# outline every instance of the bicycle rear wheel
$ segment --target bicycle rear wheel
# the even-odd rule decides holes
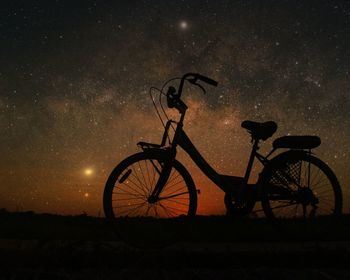
[[[341,214],[342,210],[342,195],[339,183],[333,171],[321,160],[309,154],[301,152],[287,152],[278,156],[272,160],[271,164],[264,173],[262,180],[262,190],[261,201],[265,215],[269,218],[314,218],[320,216],[337,216]]]
[[[150,202],[149,198],[155,186],[162,171],[163,165],[166,160],[167,153],[147,151],[135,154],[125,159],[113,170],[108,179],[105,187],[103,201],[104,211],[107,218],[113,225],[119,237],[132,245],[144,247],[164,245],[164,243],[171,243],[174,236],[172,232],[176,223],[176,217],[195,216],[197,205],[197,195],[194,183],[189,173],[181,163],[175,160],[167,182],[159,196],[159,200]]]

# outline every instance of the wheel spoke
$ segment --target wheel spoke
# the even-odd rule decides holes
[[[184,203],[176,201],[176,200],[171,199],[167,199],[167,201],[171,201],[172,202],[180,205],[189,206],[189,204]]]
[[[167,208],[163,206],[161,202],[159,202],[159,205],[164,211],[168,216],[169,218],[169,216],[172,217],[176,216],[176,212],[172,211],[173,210],[167,209]]]
[[[145,163],[147,174],[148,182],[151,189],[152,183],[151,185],[150,175],[148,167],[148,161],[145,161]],[[148,194],[150,194],[151,193],[149,188],[148,191],[149,189]]]
[[[311,155],[306,154],[302,154],[298,160],[286,157],[281,157],[280,162],[276,161],[275,168],[270,173],[269,178],[265,179],[264,193],[262,196],[262,202],[265,213],[269,216],[276,218],[291,217],[312,218],[324,213],[334,213],[336,208],[339,214],[340,207],[335,206],[341,202],[341,194],[338,182],[328,175],[332,172],[327,165],[318,159]],[[281,199],[289,200],[282,203]],[[289,198],[287,194],[288,190],[290,193]],[[301,204],[302,209],[298,208]]]
[[[169,208],[175,212],[175,210],[178,214],[178,212],[183,213],[187,212],[185,211],[184,211],[179,208],[177,208],[167,205],[167,208]]]
[[[142,198],[146,197],[142,194],[138,192],[134,193],[132,193],[126,190],[119,187],[115,187],[116,190],[121,191],[121,193],[119,192],[113,191],[112,194],[125,195],[129,195],[137,197],[142,197]]]
[[[144,203],[134,208],[125,210],[121,212],[117,213],[117,214],[121,215],[122,214],[126,214],[124,213],[128,214],[131,214],[136,211],[142,207],[147,203],[145,201]]]
[[[185,192],[184,192],[176,194],[170,195],[163,197],[159,197],[159,201],[160,200],[168,199],[180,196],[185,194],[189,194],[189,192],[187,191]],[[181,199],[185,199],[187,198],[183,198]]]
[[[141,205],[146,203],[144,202],[140,202],[142,203],[136,203],[132,204],[122,205],[115,206],[112,208],[122,208],[136,206]]]
[[[145,197],[146,195],[143,189],[141,188],[129,178],[130,179],[126,180],[136,187],[136,188],[130,186],[130,184],[128,184],[125,182],[124,182],[121,184],[127,187],[140,195]],[[121,187],[120,188],[121,190]],[[142,192],[144,193],[141,193]]]
[[[139,183],[140,184],[139,187],[143,192],[147,197],[148,191],[147,184],[144,178],[143,172],[142,170],[139,162],[137,162],[137,163],[139,167],[140,168],[136,169],[140,171],[138,173],[135,171],[135,177],[136,179]],[[142,178],[139,178],[139,173],[141,173]],[[135,170],[136,167],[134,169],[134,166],[133,165],[134,170]]]
[[[127,216],[131,217],[137,215],[141,217],[151,217],[158,218],[175,217],[179,215],[188,213],[191,203],[191,194],[186,183],[185,177],[176,167],[172,167],[171,172],[159,198],[158,202],[148,201],[149,197],[159,178],[163,168],[163,161],[156,157],[153,158],[141,155],[139,159],[132,161],[121,170],[115,178],[123,178],[122,182],[116,181],[111,194],[110,202],[112,211],[117,216]],[[128,175],[123,177],[123,173]]]
[[[123,201],[136,200],[145,199],[143,198],[137,198],[139,197],[133,198],[128,198],[130,197],[126,198],[120,198],[112,199],[112,201]]]
[[[147,188],[147,184],[143,170],[139,161],[137,162],[140,169],[140,170],[142,177],[144,185],[143,184],[144,188],[148,191],[145,191],[147,195],[149,188]]]

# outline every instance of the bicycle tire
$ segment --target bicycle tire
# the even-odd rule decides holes
[[[282,218],[313,218],[321,216],[340,216],[342,212],[342,194],[340,185],[335,175],[328,165],[318,158],[310,154],[303,151],[288,151],[275,157],[264,170],[261,177],[261,202],[266,217],[271,219]],[[302,171],[305,166],[308,172]],[[284,196],[286,199],[277,200]],[[303,209],[297,209],[300,205]],[[301,177],[306,174],[307,178]],[[294,200],[290,198],[294,196]]]
[[[176,218],[190,216],[195,216],[197,207],[197,194],[194,182],[188,171],[179,161],[175,160],[168,180],[160,196],[163,197],[172,196],[168,199],[163,199],[156,203],[150,204],[147,200],[149,194],[157,181],[157,177],[161,169],[161,163],[166,160],[167,153],[159,151],[147,151],[132,155],[120,162],[111,173],[106,183],[103,198],[103,203],[105,215],[107,219],[113,227],[117,235],[125,242],[131,245],[139,247],[163,247],[173,242],[172,238],[176,237],[173,231],[175,229]],[[125,212],[125,206],[131,206],[140,207],[137,211],[126,213],[117,212],[121,209]],[[127,200],[128,194],[134,194],[133,203]],[[137,236],[141,231],[144,236]],[[147,211],[138,211],[142,209]]]

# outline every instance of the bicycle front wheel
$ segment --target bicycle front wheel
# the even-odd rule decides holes
[[[341,214],[342,210],[342,195],[339,183],[333,171],[321,160],[309,154],[302,152],[288,152],[277,157],[272,162],[263,176],[262,183],[262,194],[261,201],[265,215],[269,218],[312,218],[320,216],[337,216]]]
[[[162,221],[183,216],[195,216],[197,205],[197,192],[193,181],[189,173],[181,163],[175,160],[167,182],[156,201],[149,199],[162,171],[167,154],[155,151],[148,151],[135,154],[125,159],[113,170],[108,179],[105,187],[103,201],[105,215],[114,225],[119,236],[126,241],[135,245],[136,242],[130,241],[134,234],[138,234],[142,232],[143,238],[143,242],[147,242],[147,238],[152,239],[154,243],[160,235],[165,233]]]

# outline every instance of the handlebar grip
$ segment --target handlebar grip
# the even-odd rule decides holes
[[[216,87],[218,84],[218,82],[212,79],[202,75],[198,74],[197,73],[197,78],[200,80],[209,84]]]

